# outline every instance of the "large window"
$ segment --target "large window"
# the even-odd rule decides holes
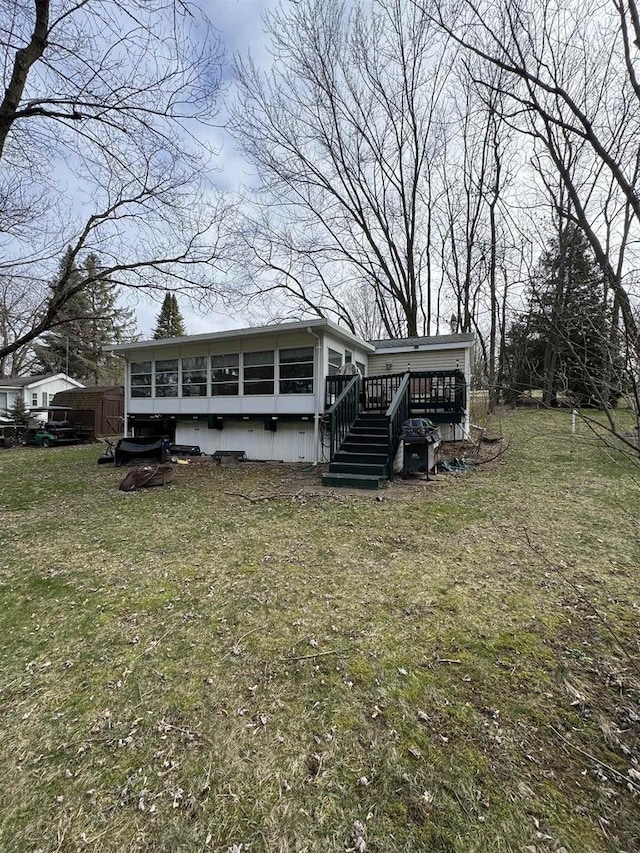
[[[312,346],[307,348],[285,349],[279,351],[279,390],[280,394],[313,394],[314,350]]]
[[[333,375],[337,374],[343,363],[341,353],[329,348],[328,353],[328,375]]]
[[[212,396],[235,396],[239,394],[239,354],[228,354],[226,355],[217,355],[211,356],[211,366]]]
[[[182,359],[182,397],[202,397],[207,395],[207,359],[205,355],[198,357],[190,357]]]
[[[274,395],[274,351],[263,351],[261,352],[246,353],[244,356],[244,383],[243,387],[245,395],[257,395],[259,394]]]
[[[131,397],[136,398],[150,398],[152,395],[152,364],[149,360],[144,362],[131,363],[130,371]]]
[[[155,377],[156,381],[155,388],[155,397],[178,397],[178,359],[173,360],[160,360],[155,363],[156,372]]]

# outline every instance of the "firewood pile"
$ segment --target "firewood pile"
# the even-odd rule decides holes
[[[131,492],[136,490],[159,486],[165,486],[171,483],[174,477],[174,469],[172,465],[167,463],[139,466],[130,469],[119,485],[119,490],[125,492]]]

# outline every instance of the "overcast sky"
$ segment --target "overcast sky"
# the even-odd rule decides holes
[[[201,0],[203,9],[219,32],[226,51],[226,63],[223,72],[225,90],[222,96],[224,100],[233,97],[233,77],[232,62],[234,53],[250,51],[256,62],[261,63],[268,56],[263,31],[262,13],[277,0]],[[220,189],[234,191],[251,180],[251,167],[237,150],[228,134],[222,128],[209,134],[210,140],[220,151],[217,173],[212,176]],[[226,315],[192,310],[185,300],[178,298],[188,334],[196,334],[251,325],[251,316],[230,317]],[[138,330],[144,339],[150,337],[156,321],[162,299],[155,301],[142,297],[132,306],[136,314]],[[224,108],[220,118],[224,120]]]

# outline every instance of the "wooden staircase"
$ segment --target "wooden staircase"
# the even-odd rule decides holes
[[[345,438],[329,467],[329,472],[322,476],[323,485],[337,487],[346,487],[366,489],[378,489],[387,478],[387,464],[389,456],[389,420],[385,415],[373,413],[360,413]]]
[[[385,374],[367,377],[334,375],[326,377],[324,424],[328,427],[330,471],[322,476],[323,485],[370,489],[378,489],[384,481],[393,477],[393,460],[401,441],[403,424],[413,414],[425,415],[439,422],[463,423],[466,406],[466,384],[464,374],[458,368],[454,371],[408,371],[403,374]]]

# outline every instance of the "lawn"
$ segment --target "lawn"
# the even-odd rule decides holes
[[[572,437],[568,412],[510,414],[492,424],[508,438],[509,448],[498,460],[429,485],[400,485],[379,493],[346,494],[321,489],[317,475],[285,466],[179,467],[173,487],[125,495],[115,491],[122,472],[96,466],[97,447],[0,451],[0,849],[10,851],[208,851],[242,853],[364,850],[374,853],[405,851],[589,851],[640,850],[640,718],[638,622],[640,483],[637,467],[614,448],[604,448],[587,429]]]

